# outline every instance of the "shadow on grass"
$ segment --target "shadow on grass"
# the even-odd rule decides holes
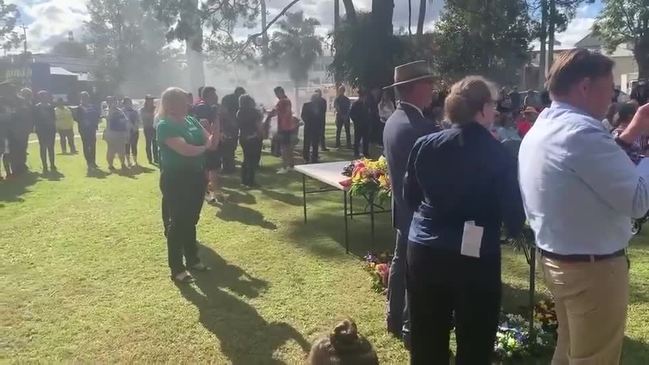
[[[313,213],[313,208],[308,216],[308,221],[305,225],[304,220],[290,222],[289,240],[323,257],[331,257],[340,255],[345,253],[345,235],[343,211],[342,206],[338,214],[331,214]],[[390,252],[394,251],[395,236],[391,223],[390,213],[383,213],[375,215],[375,237],[373,242],[371,238],[371,229],[369,216],[356,217],[352,220],[348,220],[348,230],[349,252],[355,256],[362,257],[371,251],[377,253],[386,251]],[[340,248],[323,243],[318,238],[326,237],[337,242]]]
[[[228,291],[247,297],[253,298],[259,295],[260,291],[267,287],[267,282],[252,277],[239,267],[229,264],[209,247],[202,246],[200,252],[201,259],[213,269],[208,272],[196,274],[196,287],[187,285],[177,284],[181,294],[199,310],[201,324],[219,340],[221,350],[234,365],[258,363],[279,364],[283,362],[273,359],[273,353],[288,341],[295,340],[305,353],[309,350],[309,344],[302,334],[285,322],[268,322],[250,305]]]
[[[283,192],[279,192],[279,191],[262,188],[261,190],[263,194],[267,196],[272,199],[283,202],[290,205],[299,206],[303,206],[303,201],[301,196],[297,196],[291,193]]]
[[[28,187],[35,184],[38,180],[39,174],[32,172],[28,172],[22,175],[12,177],[11,179],[0,182],[0,202],[20,202],[24,201],[22,195],[30,191]]]
[[[649,344],[644,342],[639,341],[625,336],[623,347],[622,360],[621,364],[649,364]]]
[[[58,170],[56,171],[50,171],[41,175],[44,178],[50,181],[59,181],[65,177],[65,175],[59,171]]]
[[[216,216],[224,221],[233,222],[239,222],[248,225],[258,226],[265,229],[274,230],[278,228],[273,222],[266,220],[263,214],[258,211],[248,207],[238,205],[226,200],[224,203],[219,205],[220,209],[217,210]]]
[[[100,169],[88,169],[87,172],[86,177],[100,179],[105,179],[108,175],[109,177],[110,173],[102,170]]]
[[[256,204],[256,197],[251,194],[247,192],[243,191],[236,190],[229,188],[224,188],[222,189],[226,196],[226,202],[233,204],[246,204],[250,205],[252,204]]]

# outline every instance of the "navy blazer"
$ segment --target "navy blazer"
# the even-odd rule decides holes
[[[410,155],[404,186],[404,198],[411,208],[415,210],[409,232],[409,241],[438,249],[460,253],[464,224],[468,221],[474,221],[476,225],[484,228],[481,250],[481,256],[499,256],[501,231],[503,220],[510,236],[517,236],[522,229],[525,218],[517,176],[517,164],[513,155],[493,137],[487,129],[477,123],[461,126],[455,125],[450,129],[420,138],[416,143]]]
[[[383,134],[384,154],[387,160],[393,194],[392,205],[392,214],[394,227],[402,231],[403,235],[407,235],[409,225],[412,218],[413,211],[407,207],[402,198],[403,181],[410,152],[417,139],[431,133],[437,132],[439,129],[436,123],[425,118],[418,110],[411,106],[406,104],[400,104],[395,111],[386,122]]]

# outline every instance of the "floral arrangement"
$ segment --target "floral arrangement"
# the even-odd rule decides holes
[[[365,261],[365,269],[371,274],[372,280],[372,288],[380,293],[386,293],[387,290],[390,267],[392,260],[392,254],[385,252],[379,255],[369,253],[364,257]]]
[[[383,155],[377,160],[372,160],[365,158],[354,161],[345,167],[343,171],[343,175],[349,178],[340,183],[343,187],[349,188],[349,192],[353,196],[375,197],[380,202],[391,197],[391,185],[389,177],[387,161]]]
[[[551,332],[557,332],[558,322],[554,302],[542,300],[535,305],[535,320],[541,323],[544,331]]]
[[[529,322],[518,314],[503,314],[499,326],[494,350],[498,358],[502,360],[513,359],[518,359],[530,356],[535,356],[549,352],[553,349],[556,343],[556,327],[546,327],[545,322],[538,320],[539,316],[535,315],[534,325],[535,336],[533,341],[529,333]],[[543,302],[547,308],[547,303],[542,301],[534,307],[540,306]]]

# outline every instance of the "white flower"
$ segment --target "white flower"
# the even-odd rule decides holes
[[[536,341],[537,345],[543,346],[544,345],[544,341],[543,340],[540,336],[536,338]]]

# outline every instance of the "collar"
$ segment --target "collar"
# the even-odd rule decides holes
[[[407,105],[413,108],[417,111],[418,111],[421,116],[423,117],[423,111],[418,107],[408,102],[402,101],[400,101],[399,105]]]
[[[601,129],[604,128],[601,122],[591,115],[585,111],[580,108],[565,102],[557,101],[553,101],[550,108],[554,110],[567,110],[582,115],[587,119],[589,123]]]

